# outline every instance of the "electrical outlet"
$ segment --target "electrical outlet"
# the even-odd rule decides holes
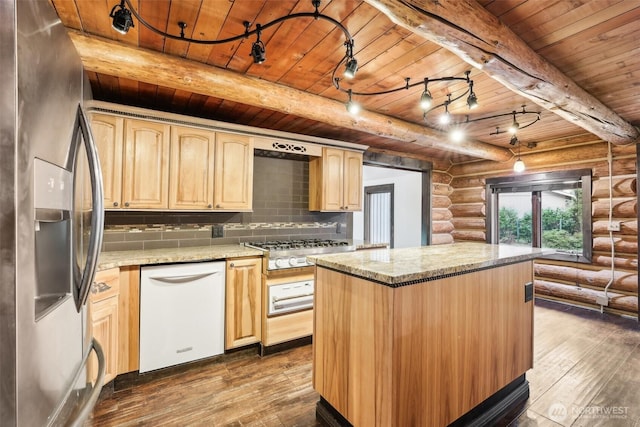
[[[620,221],[610,221],[608,225],[608,231],[620,231],[621,227]]]
[[[224,237],[224,226],[222,225],[213,225],[212,228],[212,238],[219,238]]]
[[[596,304],[603,306],[608,306],[608,304],[609,300],[607,296],[602,295],[598,295],[597,297],[596,295]]]

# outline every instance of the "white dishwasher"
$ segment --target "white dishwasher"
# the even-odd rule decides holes
[[[139,372],[142,373],[224,353],[225,268],[225,261],[208,262],[141,267],[140,312],[140,361]]]

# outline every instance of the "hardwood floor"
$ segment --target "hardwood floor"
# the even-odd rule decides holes
[[[312,346],[307,345],[260,358],[253,350],[223,356],[215,360],[166,370],[148,375],[132,374],[117,378],[115,384],[107,386],[86,426],[124,426],[145,425],[160,426],[322,426],[315,418],[315,407],[318,397],[311,384]],[[532,395],[520,414],[514,414],[503,424],[513,426],[621,426],[640,427],[640,325],[635,321],[550,302],[538,300],[535,307],[534,368],[527,373]]]

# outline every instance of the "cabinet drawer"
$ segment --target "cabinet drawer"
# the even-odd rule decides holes
[[[110,297],[119,295],[119,268],[112,268],[112,269],[101,271],[95,274],[94,282],[92,284],[89,298],[90,302],[98,302]]]

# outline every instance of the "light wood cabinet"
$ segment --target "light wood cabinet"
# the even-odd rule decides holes
[[[358,152],[333,148],[323,147],[322,157],[311,159],[309,167],[309,211],[361,211],[362,197],[362,153]]]
[[[250,210],[252,206],[253,172],[253,141],[251,137],[240,135],[224,133],[216,133],[216,141],[214,203],[215,209],[239,211],[244,210]]]
[[[124,208],[133,209],[168,209],[169,163],[170,143],[170,125],[143,120],[125,119],[125,129],[122,196]]]
[[[103,180],[104,205],[105,209],[116,208],[120,207],[121,203],[122,177],[122,159],[124,135],[123,132],[124,118],[111,115],[93,113],[91,116],[91,122],[92,132],[96,146],[101,167]]]
[[[118,349],[119,343],[118,339],[119,289],[119,268],[97,272],[89,297],[89,325],[91,334],[99,343],[102,347],[106,361],[105,383],[111,381],[118,373]],[[98,367],[97,359],[93,353],[88,364],[88,379],[93,380],[97,377]]]
[[[215,132],[187,127],[171,126],[171,145],[169,197],[169,209],[213,209],[214,178]]]
[[[226,264],[226,304],[225,349],[230,349],[258,342],[261,340],[261,281],[262,259],[257,258],[240,259],[228,260]]]
[[[103,175],[105,209],[159,209],[248,211],[252,209],[253,169],[253,137],[184,126],[172,125],[146,120],[125,118],[107,114],[93,113],[91,117],[92,130],[97,147]]]

